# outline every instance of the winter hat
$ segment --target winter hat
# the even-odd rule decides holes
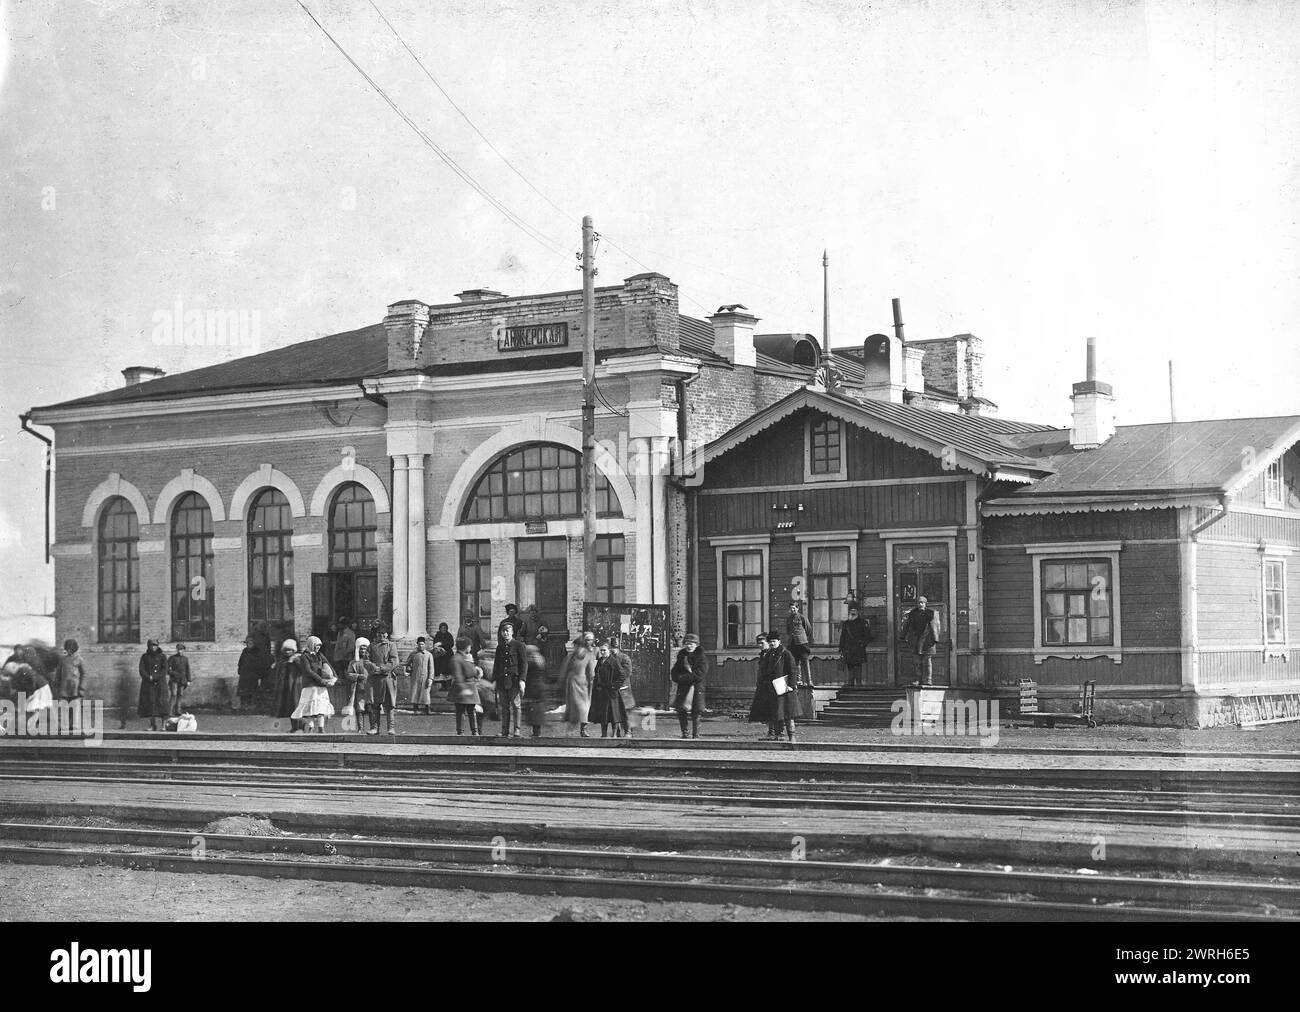
[[[683,639],[683,643],[694,643],[698,645],[700,642],[698,635],[693,633],[687,633]]]
[[[370,645],[370,641],[362,636],[356,640],[354,655],[354,660],[361,660],[360,652],[363,647],[368,649]]]

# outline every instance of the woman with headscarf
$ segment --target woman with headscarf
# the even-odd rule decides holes
[[[446,683],[449,687],[452,674],[453,659],[456,652],[455,637],[451,634],[447,622],[441,622],[438,627],[438,631],[433,635],[434,675],[436,680]]]
[[[679,652],[671,673],[671,679],[677,686],[674,707],[678,715],[682,739],[698,738],[698,721],[703,708],[703,689],[708,671],[708,660],[700,645],[698,635],[688,632],[683,639],[683,647]],[[688,719],[690,724],[690,731],[688,734]]]
[[[359,733],[366,715],[368,688],[371,679],[378,679],[382,677],[379,667],[370,658],[370,641],[363,637],[356,639],[354,646],[354,657],[347,667],[343,681],[350,689],[349,698],[346,706],[351,707],[355,726],[353,730]]]
[[[157,720],[168,716],[169,708],[167,693],[167,676],[168,661],[157,640],[150,639],[139,663],[139,671],[141,682],[137,704],[139,718],[149,718],[151,731],[158,731]]]
[[[298,654],[298,646],[295,640],[290,638],[283,641],[280,647],[280,654],[273,666],[273,713],[277,720],[290,720],[291,733],[302,730],[303,721],[293,716],[301,691],[300,670],[295,662]]]
[[[27,717],[49,712],[53,705],[53,699],[48,680],[35,666],[27,662],[17,663],[11,662],[5,665],[5,669],[10,675],[10,695],[16,700],[21,693],[26,702],[25,706]]]
[[[577,725],[579,737],[588,737],[586,730],[589,717],[591,685],[594,679],[596,663],[595,653],[588,648],[583,638],[580,636],[573,641],[573,649],[568,655],[565,662],[564,677],[566,705],[566,720],[572,726]]]
[[[315,636],[308,636],[306,650],[298,655],[293,663],[298,667],[302,686],[298,704],[290,716],[302,720],[305,733],[314,730],[318,733],[324,732],[327,719],[336,712],[330,700],[329,688],[332,682],[325,659],[321,652],[322,640]]]

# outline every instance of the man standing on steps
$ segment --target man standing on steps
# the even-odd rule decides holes
[[[919,597],[916,606],[906,615],[903,625],[904,642],[911,647],[914,660],[914,672],[917,683],[927,685],[932,684],[932,661],[941,632],[939,619],[937,613],[927,607],[928,602],[925,597]]]
[[[526,688],[528,661],[525,645],[515,637],[514,625],[505,619],[499,629],[499,639],[493,665],[493,675],[502,725],[500,737],[518,737],[522,711],[522,694]]]
[[[868,620],[861,616],[858,607],[850,606],[847,620],[841,624],[839,647],[840,655],[845,665],[849,685],[854,686],[865,684],[866,648],[873,638]]]

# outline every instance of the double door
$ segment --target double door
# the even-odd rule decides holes
[[[550,671],[562,661],[566,652],[565,647],[571,636],[568,626],[568,574],[567,565],[568,547],[566,538],[546,538],[542,539],[521,539],[516,542],[515,577],[515,599],[522,615],[531,605],[536,608],[538,622],[545,625],[548,631],[547,641],[540,645]]]
[[[896,544],[893,549],[894,629],[895,650],[894,667],[896,684],[909,684],[914,678],[914,654],[903,636],[903,625],[906,617],[922,597],[926,598],[928,607],[938,615],[941,635],[931,664],[935,684],[948,684],[950,675],[951,632],[949,590],[950,574],[949,552],[947,544]]]

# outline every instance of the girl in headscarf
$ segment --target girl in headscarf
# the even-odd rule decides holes
[[[328,690],[331,683],[321,651],[322,641],[317,636],[308,636],[307,649],[296,658],[294,662],[299,670],[302,686],[298,704],[290,717],[303,720],[306,733],[314,730],[318,733],[324,732],[327,719],[335,713]]]
[[[167,657],[162,651],[157,640],[151,639],[147,641],[147,647],[139,662],[139,671],[141,682],[137,704],[139,718],[149,718],[151,731],[158,731],[157,719],[168,717],[169,708],[167,696]]]
[[[349,685],[351,690],[348,705],[353,708],[357,733],[362,732],[362,724],[366,713],[368,689],[371,678],[381,678],[380,668],[370,659],[370,641],[365,638],[357,638],[354,648],[354,656],[345,673],[345,684]]]
[[[290,638],[283,641],[280,647],[280,655],[275,662],[272,669],[273,685],[273,713],[277,720],[290,719],[291,732],[301,731],[303,722],[292,716],[301,692],[299,667],[295,662],[298,655],[298,646],[295,640]]]

